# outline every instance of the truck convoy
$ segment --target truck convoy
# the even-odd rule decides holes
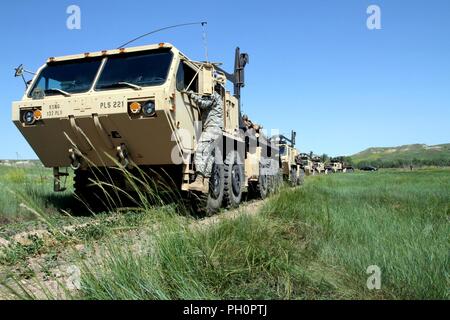
[[[124,189],[131,187],[118,167],[150,174],[157,172],[168,177],[174,188],[195,201],[208,213],[213,213],[221,207],[236,207],[241,201],[243,192],[251,191],[264,199],[270,191],[271,175],[278,173],[277,147],[270,143],[259,128],[246,126],[243,122],[240,107],[241,89],[244,85],[244,69],[249,60],[249,56],[236,47],[234,73],[228,73],[220,68],[219,64],[192,60],[168,42],[150,45],[93,52],[49,58],[30,82],[22,99],[12,104],[12,120],[46,167],[54,169],[54,191],[64,191],[61,181],[67,174],[62,168],[72,167],[74,171],[75,193],[81,198],[92,203],[99,200],[104,189],[91,181],[95,179],[104,180],[105,184]],[[223,128],[208,190],[200,194],[190,190],[189,185],[194,179],[195,166],[193,156],[201,130],[201,112],[186,93],[189,89],[204,96],[212,94],[215,82],[220,78],[228,80],[234,87],[233,95],[227,90],[223,96]],[[93,174],[93,167],[102,174]],[[15,75],[23,72],[20,68]]]
[[[49,58],[28,83],[22,99],[12,103],[12,121],[31,146],[45,167],[53,168],[55,192],[64,191],[68,166],[74,170],[74,189],[77,196],[89,204],[102,202],[118,190],[129,196],[135,187],[125,173],[142,174],[170,185],[170,189],[195,203],[198,209],[211,215],[222,207],[238,207],[245,192],[263,199],[278,186],[282,176],[293,185],[301,184],[304,174],[324,173],[325,167],[320,158],[299,154],[295,147],[295,131],[289,139],[283,136],[269,138],[264,135],[262,128],[241,115],[241,90],[245,85],[244,70],[249,60],[248,54],[235,50],[234,72],[229,73],[222,69],[219,63],[201,62],[190,59],[169,42],[149,45],[115,49]],[[230,82],[233,87],[233,93],[226,91],[222,94],[223,116],[221,135],[214,152],[214,162],[208,188],[202,192],[191,190],[190,185],[195,178],[194,156],[202,130],[201,111],[187,92],[211,96],[217,81]],[[16,71],[16,76],[23,76],[24,69],[20,66]]]

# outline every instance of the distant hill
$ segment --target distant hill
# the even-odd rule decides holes
[[[27,167],[38,166],[42,166],[42,163],[38,160],[0,160],[0,166],[13,167]]]
[[[416,165],[427,165],[450,166],[450,143],[430,146],[423,144],[414,144],[395,147],[372,147],[351,156],[353,163],[357,165],[373,165],[379,167],[398,167],[407,166],[411,164]]]

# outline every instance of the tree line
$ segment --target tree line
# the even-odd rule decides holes
[[[363,161],[357,163],[356,167],[359,168],[366,166],[373,166],[379,168],[402,168],[412,166],[416,167],[429,166],[434,166],[443,167],[450,166],[450,157],[441,157],[443,158],[429,159],[419,159],[415,158],[411,159],[394,159],[390,160],[382,159]]]

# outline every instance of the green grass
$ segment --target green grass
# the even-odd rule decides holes
[[[301,189],[284,190],[277,196],[273,197],[257,215],[240,215],[237,219],[225,221],[203,228],[193,228],[194,219],[186,219],[175,214],[156,213],[152,221],[154,228],[138,239],[130,238],[110,241],[105,252],[93,260],[84,263],[82,274],[82,289],[79,297],[87,299],[416,299],[449,299],[449,240],[450,170],[425,170],[412,172],[389,171],[373,173],[339,174],[328,176],[311,177]],[[371,264],[381,267],[381,289],[371,291],[366,288],[367,277],[366,270]]]
[[[35,215],[20,204],[24,203],[29,204],[36,208],[44,210],[50,214],[59,214],[58,209],[64,207],[69,207],[72,205],[71,188],[72,183],[70,177],[68,180],[68,191],[56,195],[53,191],[53,182],[52,171],[37,164],[27,167],[12,167],[0,166],[0,187],[2,191],[0,194],[0,226],[7,223],[28,221],[36,219]]]
[[[331,270],[338,268],[357,283],[348,287],[359,291],[364,295],[369,294],[365,288],[366,268],[370,265],[378,265],[382,271],[382,290],[378,293],[379,297],[392,298],[448,298],[449,282],[449,239],[450,171],[440,171],[402,172],[382,172],[375,174],[362,174],[321,177],[309,184],[302,191],[285,193],[268,208],[268,212],[275,217],[294,222],[298,219],[309,225],[316,235],[312,237],[312,250],[316,255],[317,263]]]

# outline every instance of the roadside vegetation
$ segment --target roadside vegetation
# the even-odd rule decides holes
[[[87,226],[59,238],[50,245],[34,239],[25,249],[12,247],[14,255],[1,262],[9,270],[20,270],[19,279],[36,277],[36,271],[26,269],[29,259],[44,255],[40,269],[52,276],[51,268],[58,264],[76,264],[81,270],[81,288],[64,297],[82,299],[416,299],[449,299],[449,259],[450,169],[431,169],[410,172],[386,171],[309,177],[303,187],[293,189],[287,188],[272,197],[258,210],[245,206],[236,214],[225,212],[219,214],[220,219],[198,219],[179,211],[179,206],[153,206],[147,203],[135,212],[117,211],[110,216],[101,215],[95,219],[98,223]],[[381,290],[368,290],[366,284],[369,275],[366,271],[371,264],[381,268]],[[15,291],[20,298],[34,298],[39,297],[26,289]],[[82,243],[82,249],[68,251],[63,248]],[[50,292],[43,298],[56,298],[55,294]]]

